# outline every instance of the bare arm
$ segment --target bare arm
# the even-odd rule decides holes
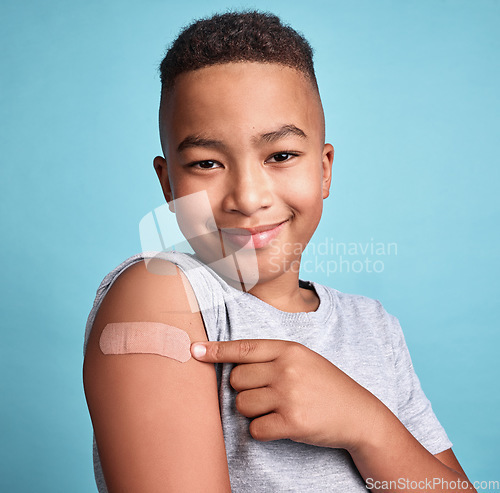
[[[372,491],[382,492],[401,491],[444,491],[448,492],[469,491],[476,491],[468,479],[451,449],[435,455],[429,453],[385,406],[381,406],[378,412],[378,418],[372,424],[370,432],[365,435],[365,440],[361,441],[349,451],[359,471]],[[397,484],[397,487],[391,486]]]
[[[249,430],[254,439],[264,441],[286,438],[317,446],[346,449],[351,455],[356,466],[371,491],[384,492],[421,491],[475,491],[450,449],[434,456],[423,447],[383,403],[325,358],[302,345],[290,341],[246,339],[230,341],[194,344],[191,351],[199,361],[237,363],[231,373],[230,383],[237,392],[236,407],[241,414],[252,419]]]
[[[101,305],[90,335],[83,368],[84,387],[104,474],[109,491],[147,493],[172,491],[181,492],[231,492],[220,417],[214,366],[191,359],[184,364],[163,356],[148,354],[104,355],[99,348],[99,338],[104,327],[110,322],[161,322],[186,330],[191,341],[207,339],[200,313],[190,313],[188,296],[194,297],[192,291],[186,294],[179,269],[174,275],[158,275],[148,272],[143,262],[138,262],[127,269],[114,283]]]

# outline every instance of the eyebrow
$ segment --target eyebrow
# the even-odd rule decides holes
[[[302,138],[307,138],[307,137],[304,131],[298,127],[292,124],[286,124],[273,131],[264,133],[253,138],[252,141],[256,144],[261,143],[259,142],[271,143],[292,135],[298,136]],[[180,152],[188,148],[198,147],[207,148],[213,148],[224,149],[226,146],[222,141],[214,139],[206,138],[200,135],[189,135],[181,141],[176,150]]]
[[[188,148],[197,147],[220,148],[224,148],[225,146],[223,142],[218,140],[206,138],[198,135],[190,135],[181,141],[177,148],[177,151],[180,152]]]
[[[286,137],[293,135],[298,136],[302,138],[308,138],[303,130],[292,124],[283,125],[277,130],[265,133],[253,139],[256,144],[260,141],[268,143],[271,143]]]

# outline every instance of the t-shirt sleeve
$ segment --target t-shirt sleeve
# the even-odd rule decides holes
[[[393,333],[394,362],[398,389],[398,418],[419,442],[433,455],[439,453],[452,447],[452,444],[442,426],[434,413],[430,402],[422,390],[420,382],[415,372],[399,321],[396,317],[389,315]]]

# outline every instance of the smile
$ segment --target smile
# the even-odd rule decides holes
[[[253,248],[257,249],[262,248],[269,244],[274,238],[276,238],[288,220],[283,221],[283,222],[270,225],[266,225],[253,228],[221,228],[220,230],[223,238],[228,240],[238,247],[249,249]]]

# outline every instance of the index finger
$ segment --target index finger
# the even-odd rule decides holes
[[[284,345],[288,341],[263,339],[239,339],[241,340],[228,341],[193,343],[191,346],[191,353],[193,357],[199,361],[217,363],[251,363],[266,362],[274,360],[278,356]]]

